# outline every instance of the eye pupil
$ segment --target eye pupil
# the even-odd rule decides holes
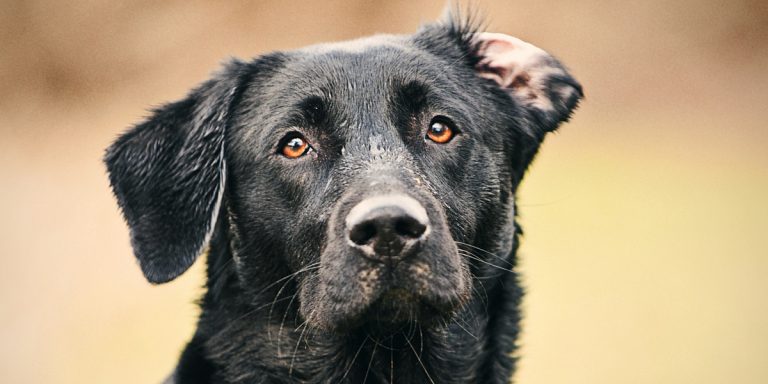
[[[302,140],[299,138],[293,138],[295,139],[291,139],[287,145],[290,149],[295,150],[300,149],[303,145],[303,140]]]

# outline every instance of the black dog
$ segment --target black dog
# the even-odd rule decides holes
[[[145,276],[153,283],[166,283],[184,272],[202,252],[208,251],[208,281],[197,331],[169,381],[179,383],[508,383],[513,370],[521,291],[513,268],[520,230],[515,221],[515,191],[545,135],[567,119],[583,94],[580,86],[551,55],[527,43],[506,35],[481,32],[470,22],[450,18],[407,36],[382,36],[265,55],[248,62],[234,61],[182,100],[157,109],[150,118],[121,136],[107,151],[106,160],[114,192],[131,231],[132,245]]]

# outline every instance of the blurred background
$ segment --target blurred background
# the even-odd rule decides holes
[[[516,35],[558,55],[584,85],[588,97],[572,121],[548,139],[520,190],[519,205],[526,234],[521,250],[521,270],[527,290],[520,368],[516,377],[518,383],[725,383],[760,384],[768,382],[768,79],[768,3],[762,0],[582,1],[499,0],[474,2],[488,17],[490,30]],[[1,0],[0,5],[0,333],[0,383],[157,383],[173,368],[181,348],[193,332],[203,277],[202,262],[173,283],[154,287],[145,281],[131,253],[127,230],[112,198],[100,159],[104,148],[122,131],[143,117],[151,106],[182,97],[230,55],[247,58],[271,51],[377,33],[409,33],[440,15],[445,1],[201,1]]]

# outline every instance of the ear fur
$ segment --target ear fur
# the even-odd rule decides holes
[[[483,32],[484,26],[483,18],[474,8],[468,7],[464,12],[458,3],[448,7],[441,20],[436,23],[425,26],[420,33],[425,37],[419,41],[433,51],[442,53],[451,52],[447,44],[457,45],[464,55],[456,58],[449,58],[452,63],[463,62],[473,68],[478,76],[494,81],[496,86],[505,92],[520,106],[528,126],[522,128],[537,140],[541,140],[547,132],[554,131],[562,122],[567,121],[583,95],[582,87],[556,58],[545,51],[529,43],[505,34]]]
[[[567,121],[583,95],[582,87],[568,72],[560,62],[545,51],[520,39],[504,34],[483,32],[474,34],[475,44],[475,54],[479,61],[474,68],[480,77],[492,80],[531,114],[538,126],[540,132],[534,132],[537,136],[555,130],[562,122]]]
[[[220,72],[191,92],[185,99],[157,108],[149,118],[120,136],[107,150],[104,158],[113,190],[131,233],[131,244],[144,274],[151,283],[162,283],[172,280],[190,267],[208,244],[219,213],[226,176],[226,167],[224,157],[224,133],[232,106],[239,94],[244,75],[244,63],[233,60]]]

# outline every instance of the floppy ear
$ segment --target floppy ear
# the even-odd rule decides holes
[[[224,157],[224,133],[234,100],[238,97],[244,64],[234,60],[211,79],[190,93],[185,99],[160,107],[146,120],[122,135],[106,151],[105,160],[114,194],[130,229],[133,250],[146,277],[151,283],[163,283],[173,279],[185,271],[205,249],[213,231],[222,200],[226,169]]]
[[[493,80],[500,87],[515,99],[532,117],[536,132],[530,132],[541,139],[545,133],[555,130],[561,123],[567,120],[583,96],[582,87],[566,70],[560,62],[542,49],[514,37],[503,34],[482,32],[473,34],[475,54],[478,60],[475,69],[481,77]]]

